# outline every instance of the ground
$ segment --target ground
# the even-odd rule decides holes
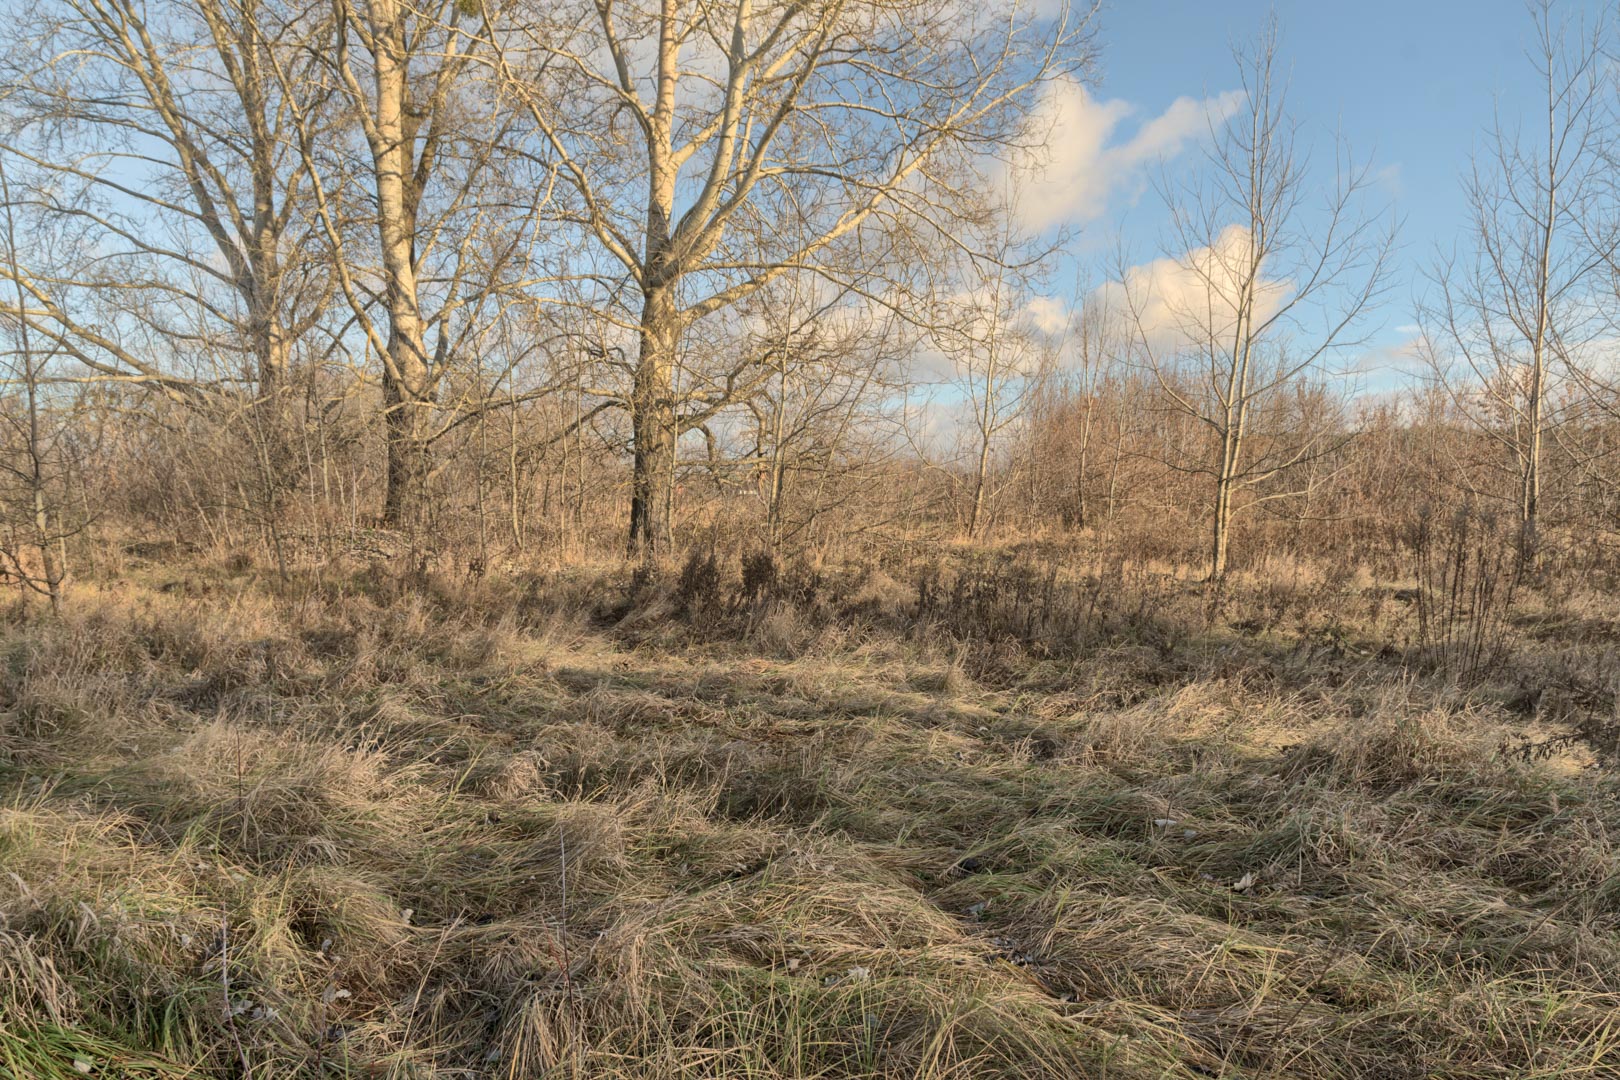
[[[1415,654],[1398,589],[1352,577],[1295,579],[1290,591],[1239,582],[1219,605],[1183,574],[1024,574],[980,566],[798,571],[691,564],[662,576],[601,567],[464,583],[345,567],[288,577],[201,556],[186,565],[128,559],[118,575],[80,584],[60,620],[20,610],[5,628],[0,721],[0,1077],[197,1077],[1555,1077],[1620,1075],[1620,784],[1584,744],[1521,700],[1529,670],[1596,671],[1604,617],[1523,620],[1492,681],[1469,686]]]

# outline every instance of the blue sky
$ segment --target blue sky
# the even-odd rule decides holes
[[[1358,157],[1371,157],[1381,176],[1376,198],[1387,201],[1401,221],[1399,252],[1388,298],[1375,318],[1370,352],[1393,351],[1410,338],[1413,296],[1424,287],[1420,271],[1432,262],[1437,244],[1450,249],[1464,223],[1459,179],[1497,110],[1511,123],[1535,104],[1535,74],[1525,50],[1533,40],[1533,23],[1522,0],[1385,0],[1266,2],[1255,0],[1113,0],[1101,17],[1099,77],[1089,94],[1105,129],[1095,170],[1099,188],[1084,206],[1070,206],[1069,219],[1083,221],[1076,253],[1082,264],[1112,251],[1121,240],[1139,261],[1158,254],[1162,214],[1147,178],[1160,161],[1172,172],[1197,161],[1197,140],[1184,116],[1192,106],[1218,106],[1238,83],[1229,45],[1253,40],[1273,10],[1280,21],[1283,69],[1290,73],[1289,112],[1302,124],[1301,139],[1315,146],[1319,180],[1330,180],[1333,132],[1340,131]],[[1591,20],[1603,7],[1594,0],[1566,0],[1557,8],[1566,18]],[[1395,369],[1369,371],[1363,382],[1370,391],[1399,383]],[[1081,124],[1053,136],[1070,143]]]

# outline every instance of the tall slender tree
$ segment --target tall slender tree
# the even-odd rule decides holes
[[[547,196],[505,136],[512,117],[484,78],[486,37],[473,8],[457,0],[420,6],[396,0],[332,0],[332,47],[322,54],[324,77],[343,106],[334,123],[304,112],[293,115],[300,153],[310,172],[310,217],[319,222],[337,282],[359,334],[355,349],[374,361],[381,392],[386,458],[381,520],[390,527],[418,526],[427,508],[433,443],[459,421],[500,405],[502,398],[468,386],[455,402],[442,399],[451,371],[477,369],[469,356],[524,284],[538,206]],[[284,84],[296,75],[282,70]]]
[[[537,16],[525,40],[491,32],[507,80],[528,109],[537,138],[552,157],[559,176],[559,225],[593,244],[602,257],[600,298],[631,337],[628,386],[608,391],[629,414],[634,463],[628,540],[632,551],[654,556],[670,545],[679,434],[689,426],[681,344],[684,331],[790,272],[807,271],[880,295],[872,269],[889,256],[889,226],[921,222],[949,237],[973,168],[999,149],[1030,136],[1022,120],[1043,83],[1083,71],[1090,59],[1087,12],[962,4],[949,0],[905,0],[899,5],[855,0],[592,0]],[[770,373],[751,371],[728,380],[741,393]],[[685,382],[711,386],[727,380],[702,375]]]
[[[1380,230],[1372,217],[1356,217],[1356,205],[1370,172],[1342,160],[1322,209],[1311,208],[1306,156],[1296,143],[1296,128],[1286,109],[1286,89],[1277,73],[1278,34],[1274,23],[1254,49],[1236,53],[1247,105],[1217,132],[1204,171],[1182,184],[1162,188],[1172,224],[1166,257],[1146,267],[1122,269],[1120,291],[1132,324],[1135,350],[1156,384],[1167,408],[1195,422],[1207,436],[1207,453],[1166,465],[1207,478],[1211,488],[1209,577],[1216,581],[1227,573],[1232,518],[1247,506],[1296,493],[1285,484],[1262,495],[1253,490],[1327,450],[1333,429],[1282,421],[1257,435],[1257,422],[1303,380],[1319,374],[1336,353],[1356,343],[1352,331],[1382,289],[1394,233]]]
[[[1437,297],[1421,309],[1424,353],[1436,378],[1463,417],[1502,451],[1516,504],[1521,564],[1533,570],[1538,558],[1548,446],[1561,421],[1557,401],[1562,387],[1595,386],[1582,354],[1602,328],[1592,290],[1598,270],[1615,255],[1614,237],[1605,235],[1598,210],[1609,168],[1604,159],[1606,75],[1601,28],[1576,26],[1558,19],[1555,0],[1540,0],[1530,10],[1536,34],[1531,51],[1540,102],[1535,124],[1523,129],[1498,119],[1463,184],[1469,219],[1468,244],[1461,255],[1445,259],[1432,275]]]
[[[300,205],[310,178],[286,127],[290,109],[318,109],[318,101],[295,102],[292,96],[319,93],[309,74],[320,47],[267,0],[52,0],[13,22],[5,54],[12,133],[4,150],[29,174],[18,204],[26,212],[57,217],[81,233],[83,257],[64,265],[39,265],[27,257],[10,265],[10,274],[25,298],[23,314],[36,337],[82,362],[89,378],[141,383],[186,396],[245,386],[272,402],[287,377],[293,343],[322,316],[329,280]]]

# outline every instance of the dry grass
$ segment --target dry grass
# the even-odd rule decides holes
[[[1086,580],[972,563],[962,569],[832,572],[743,599],[726,584],[569,575],[457,587],[363,575],[279,584],[204,566],[145,573],[80,598],[61,622],[15,622],[0,647],[0,1076],[15,1077],[594,1077],[1569,1077],[1620,1071],[1620,812],[1611,775],[1503,752],[1532,719],[1515,705],[1520,668],[1469,692],[1406,657],[1404,613],[1367,580],[1296,572],[1283,587],[1241,583],[1215,607],[1186,581],[1118,568]],[[1588,672],[1614,660],[1594,639],[1559,638],[1536,646]]]

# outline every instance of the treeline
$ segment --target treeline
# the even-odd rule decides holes
[[[721,0],[288,4],[275,0],[43,0],[5,29],[0,117],[4,244],[3,561],[15,581],[53,598],[108,537],[145,534],[225,547],[260,546],[281,566],[358,548],[401,564],[450,549],[477,573],[538,553],[564,559],[621,550],[653,558],[688,540],[782,551],[1078,530],[1113,538],[1134,556],[1203,563],[1214,577],[1279,545],[1316,554],[1396,546],[1418,516],[1466,508],[1510,522],[1519,563],[1533,567],[1574,542],[1597,552],[1613,530],[1620,389],[1607,342],[1619,307],[1620,195],[1610,181],[1616,89],[1604,33],[1564,22],[1550,2],[1532,11],[1545,108],[1534,125],[1498,131],[1463,185],[1472,230],[1427,281],[1403,357],[1422,377],[1372,400],[1345,373],[1368,358],[1367,331],[1392,310],[1394,230],[1369,166],[1342,148],[1317,167],[1288,108],[1275,28],[1235,56],[1243,104],[1213,124],[1205,166],[1162,188],[1170,227],[1159,259],[1111,266],[1098,287],[1076,288],[1064,237],[1030,227],[1018,200],[1052,138],[1051,98],[1084,84],[1098,48],[1093,12],[1045,5]]]

